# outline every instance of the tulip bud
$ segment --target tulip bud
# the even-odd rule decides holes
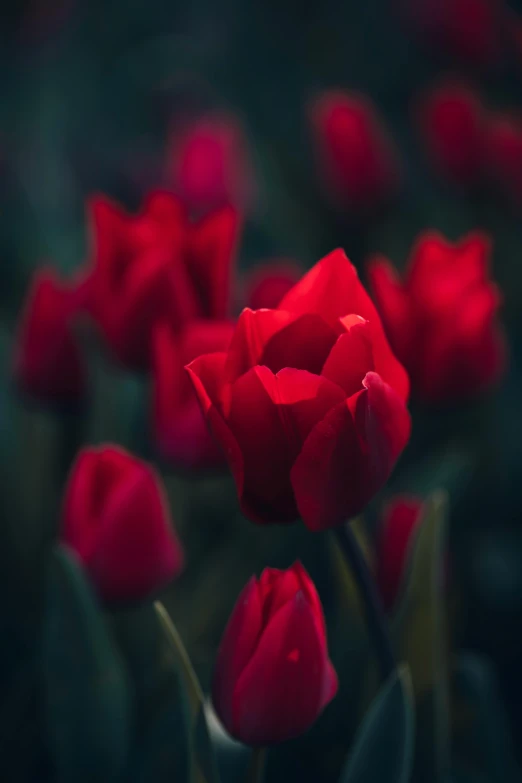
[[[74,291],[63,284],[52,269],[46,268],[35,274],[20,323],[15,347],[14,370],[15,379],[22,390],[39,399],[59,404],[77,402],[82,398],[85,390],[85,373],[79,348],[75,341],[71,326],[76,307]]]
[[[235,117],[226,115],[203,116],[188,125],[179,133],[173,135],[169,153],[171,173],[175,189],[191,211],[200,213],[231,204],[245,212],[251,207],[254,196],[254,176],[246,138],[241,126]]]
[[[377,550],[377,572],[376,577],[383,603],[387,610],[391,610],[395,604],[401,584],[403,580],[408,556],[414,536],[423,514],[423,504],[418,498],[401,496],[395,498],[386,508],[378,535]]]
[[[270,309],[276,309],[285,295],[297,282],[302,275],[302,271],[296,263],[282,260],[258,265],[247,275],[244,284],[244,293],[243,300],[246,306],[254,310],[265,308]]]
[[[181,547],[174,532],[166,500],[160,482],[151,467],[117,447],[103,446],[99,448],[84,448],[73,466],[65,492],[62,523],[62,539],[77,555],[102,599],[110,603],[140,600],[163,587],[181,572],[183,557]]]
[[[479,99],[472,91],[461,85],[449,83],[441,86],[429,94],[423,102],[420,113],[420,125],[426,150],[437,172],[458,184],[468,186],[474,184],[481,178],[483,170],[485,130],[484,113]]]
[[[390,198],[398,188],[400,178],[398,160],[392,144],[373,105],[367,98],[349,93],[332,91],[324,94],[312,104],[312,124],[318,156],[319,170],[326,188],[339,204],[356,212],[367,212],[375,209]]]
[[[522,206],[522,122],[520,118],[506,114],[493,117],[488,124],[486,141],[485,160],[487,169],[491,179],[497,186],[502,193],[518,207]]]
[[[218,716],[230,734],[247,745],[266,746],[296,737],[308,730],[337,692],[337,675],[328,657],[325,622],[320,601],[313,583],[302,565],[298,561],[287,571],[266,568],[258,580],[253,576],[240,595],[224,633],[218,653],[213,683],[213,701]]]

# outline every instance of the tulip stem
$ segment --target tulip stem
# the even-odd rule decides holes
[[[389,634],[387,619],[373,578],[370,572],[366,561],[352,529],[349,524],[343,524],[334,530],[337,541],[354,576],[363,602],[370,637],[373,642],[379,661],[383,680],[387,680],[396,667],[396,662]]]
[[[266,756],[266,749],[262,746],[257,748],[253,748],[251,754],[247,777],[247,783],[262,783],[264,776],[264,771]]]

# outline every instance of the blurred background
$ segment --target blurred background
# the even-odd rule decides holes
[[[375,253],[384,254],[401,270],[419,233],[435,229],[454,242],[475,228],[488,232],[493,242],[491,272],[503,296],[501,316],[509,339],[509,369],[499,387],[461,405],[431,406],[412,400],[413,436],[395,475],[367,513],[368,529],[376,529],[384,501],[399,491],[423,496],[442,488],[448,492],[450,508],[448,610],[452,656],[465,649],[489,662],[516,755],[522,760],[522,318],[522,4],[512,0],[369,0],[365,2],[296,0],[169,0],[35,0],[4,4],[0,34],[2,93],[0,104],[0,324],[3,377],[0,392],[2,517],[15,551],[22,552],[36,525],[57,519],[64,478],[77,444],[114,440],[161,466],[187,556],[187,570],[165,599],[204,685],[208,687],[217,643],[236,596],[253,571],[292,563],[298,553],[316,580],[328,613],[336,601],[337,578],[329,549],[300,527],[260,530],[240,517],[231,479],[181,474],[157,458],[147,430],[146,382],[114,366],[100,378],[94,359],[92,406],[83,416],[51,413],[17,394],[10,376],[15,329],[33,273],[46,261],[71,278],[90,255],[85,201],[97,192],[106,194],[134,212],[148,190],[159,187],[179,194],[198,214],[230,202],[243,214],[244,224],[238,254],[236,313],[243,304],[248,271],[272,261],[303,271],[332,249],[342,246],[365,280],[365,261]],[[317,134],[320,100],[333,90],[350,92],[371,107],[391,170],[386,184],[367,193],[362,185],[341,200],[322,156]],[[31,647],[32,594],[26,570],[21,569],[14,611],[5,615],[4,687],[12,680],[13,661]],[[462,117],[449,131],[433,107],[437,89],[463,102]],[[329,779],[302,750],[299,764],[290,760],[286,771],[307,780]],[[24,741],[7,723],[0,732],[2,752],[19,756]],[[32,777],[13,774],[5,780],[45,779],[44,767]],[[24,703],[16,690],[10,695],[9,711]],[[346,720],[348,734],[358,722],[357,711]],[[477,134],[484,132],[487,141],[477,146]]]

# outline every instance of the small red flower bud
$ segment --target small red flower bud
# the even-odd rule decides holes
[[[258,580],[253,576],[240,595],[223,636],[218,653],[213,683],[213,704],[220,719],[231,736],[248,745],[259,746],[272,745],[298,736],[309,729],[336,694],[338,686],[337,676],[328,656],[325,622],[322,607],[313,583],[301,563],[295,563],[290,569],[283,571],[267,568]]]
[[[377,570],[376,579],[385,608],[390,611],[395,604],[401,584],[403,580],[408,556],[417,526],[421,522],[424,506],[418,498],[397,496],[386,508],[378,535],[377,546]]]
[[[51,403],[66,404],[79,402],[85,393],[85,371],[81,355],[72,330],[72,320],[77,310],[75,290],[61,282],[53,269],[45,268],[38,272],[34,277],[20,322],[17,340],[15,345],[14,372],[15,379],[20,388],[34,397]]]
[[[102,599],[111,603],[129,602],[143,599],[163,587],[181,572],[183,560],[182,550],[173,528],[164,492],[157,476],[151,467],[117,447],[105,446],[98,448],[86,448],[82,450],[73,466],[65,492],[61,538],[77,555]]]
[[[367,212],[378,208],[394,194],[400,182],[400,173],[397,154],[377,112],[370,100],[362,96],[332,90],[322,95],[312,104],[311,115],[320,173],[326,188],[339,204],[355,212]]]

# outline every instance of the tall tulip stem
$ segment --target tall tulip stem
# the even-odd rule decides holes
[[[247,783],[262,783],[264,776],[264,770],[266,758],[266,749],[262,747],[252,748],[252,750],[247,776]]]
[[[389,634],[387,620],[375,583],[350,524],[343,524],[334,530],[336,538],[346,560],[352,571],[362,598],[370,637],[374,645],[381,669],[383,680],[386,680],[396,667],[396,663]]]

